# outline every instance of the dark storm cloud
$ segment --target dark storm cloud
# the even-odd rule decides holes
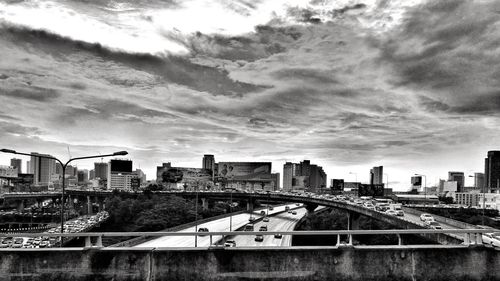
[[[454,1],[431,1],[426,5],[408,13],[401,32],[395,33],[393,37],[381,45],[382,53],[381,61],[390,63],[396,68],[397,81],[393,84],[429,90],[429,94],[425,97],[419,96],[419,102],[424,108],[431,112],[465,113],[478,114],[489,112],[500,112],[496,89],[499,85],[498,77],[500,61],[498,54],[498,40],[500,16],[495,10],[500,9],[498,3],[490,2]]]
[[[16,123],[0,121],[0,131],[3,133],[8,134],[12,134],[25,136],[36,135],[41,133],[41,132],[38,128],[23,126]]]
[[[61,94],[56,90],[42,87],[33,86],[28,88],[6,89],[0,89],[0,96],[9,97],[15,99],[21,99],[40,102],[48,102],[58,98]]]
[[[172,56],[164,57],[154,56],[150,54],[136,54],[123,52],[106,48],[99,44],[93,44],[73,40],[43,31],[26,29],[12,26],[0,25],[0,35],[5,36],[5,39],[15,43],[20,47],[26,48],[27,51],[31,51],[31,46],[36,45],[37,51],[41,51],[63,60],[66,56],[81,52],[86,52],[99,57],[104,60],[113,61],[133,69],[150,73],[159,77],[165,82],[169,82],[187,86],[192,89],[217,95],[231,95],[259,91],[266,87],[235,81],[228,77],[228,72],[225,70],[202,65],[195,64],[190,62],[189,58]],[[116,85],[120,85],[129,87],[135,85],[134,81],[123,79],[113,78],[108,81]]]

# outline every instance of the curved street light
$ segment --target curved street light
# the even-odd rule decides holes
[[[129,153],[126,151],[121,151],[115,152],[111,154],[101,155],[96,155],[80,157],[71,158],[66,162],[64,163],[60,160],[52,156],[19,152],[11,149],[0,149],[0,152],[14,154],[22,155],[41,158],[52,159],[60,163],[62,167],[62,182],[61,205],[61,235],[64,231],[64,204],[65,182],[65,171],[69,163],[75,160],[78,160],[94,158],[99,158],[113,156],[123,156]],[[61,242],[60,246],[62,247],[62,235],[61,238]]]

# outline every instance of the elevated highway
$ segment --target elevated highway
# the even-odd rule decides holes
[[[345,201],[286,194],[258,192],[251,193],[243,192],[214,192],[202,191],[198,192],[190,191],[181,191],[183,192],[171,191],[168,192],[163,191],[153,193],[159,196],[167,196],[174,195],[186,198],[201,198],[204,208],[208,208],[208,203],[207,199],[220,200],[247,200],[247,210],[253,210],[253,205],[255,201],[293,202],[301,203],[307,206],[322,206],[335,208],[346,211],[349,215],[349,229],[357,229],[359,224],[358,220],[360,215],[367,216],[403,229],[423,228],[424,227],[417,214],[406,212],[405,217],[397,217],[363,207],[359,205],[351,204]],[[103,199],[114,195],[112,191],[93,191],[67,190],[67,196],[73,198],[80,197],[87,198],[88,205],[93,201],[98,201],[101,206]],[[5,200],[21,200],[31,198],[35,199],[50,198],[56,198],[61,194],[56,192],[50,193],[10,193],[0,195]],[[431,236],[438,242],[444,244],[452,244],[461,243],[464,238],[459,235],[445,235]],[[456,225],[451,225],[444,221],[439,221],[447,229],[454,229],[461,228]],[[143,193],[133,193],[123,192],[128,196],[138,196]]]

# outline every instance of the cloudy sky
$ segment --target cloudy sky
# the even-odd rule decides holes
[[[425,173],[429,184],[447,176],[447,171],[456,170],[470,174],[483,171],[486,151],[500,148],[500,4],[494,0],[391,0],[137,0],[63,0],[47,1],[0,0],[0,146],[26,152],[36,151],[67,159],[69,149],[72,157],[128,150],[136,168],[140,166],[152,179],[157,165],[169,161],[178,166],[200,167],[203,153],[215,154],[217,161],[273,161],[273,171],[282,172],[283,162],[307,159],[324,167],[329,178],[356,179],[366,182],[371,166],[384,165],[391,187],[403,190],[409,187],[410,176],[416,173]],[[12,155],[2,154],[0,164],[7,164]],[[92,168],[91,161],[78,163],[79,168]]]

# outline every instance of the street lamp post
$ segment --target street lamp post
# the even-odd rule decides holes
[[[52,159],[60,163],[62,167],[62,182],[61,205],[61,231],[60,229],[61,234],[64,232],[64,204],[65,182],[65,171],[69,163],[75,160],[89,159],[94,158],[99,158],[113,156],[123,156],[129,153],[126,151],[119,151],[112,154],[87,156],[71,158],[66,162],[64,163],[60,160],[54,157],[46,155],[32,154],[28,153],[18,152],[14,150],[8,149],[0,149],[0,152],[7,153],[22,155],[36,157],[50,159]],[[63,237],[61,236],[61,242],[60,246],[62,247]]]
[[[485,186],[482,186],[482,225],[484,226],[485,208]],[[477,188],[476,183],[476,175],[474,174],[473,176],[471,175],[468,176],[474,178],[474,189],[476,189]]]
[[[230,233],[232,230],[232,204],[233,206],[232,201],[232,194],[233,190],[231,188],[230,195]]]
[[[423,176],[425,180],[424,191],[424,206],[426,206],[427,198],[427,186],[426,175],[420,174],[415,174],[415,176]]]
[[[196,188],[196,192],[195,209],[195,232],[199,231],[198,230],[198,223],[197,219],[198,215],[198,188]],[[195,247],[197,247],[197,235],[195,235]]]

